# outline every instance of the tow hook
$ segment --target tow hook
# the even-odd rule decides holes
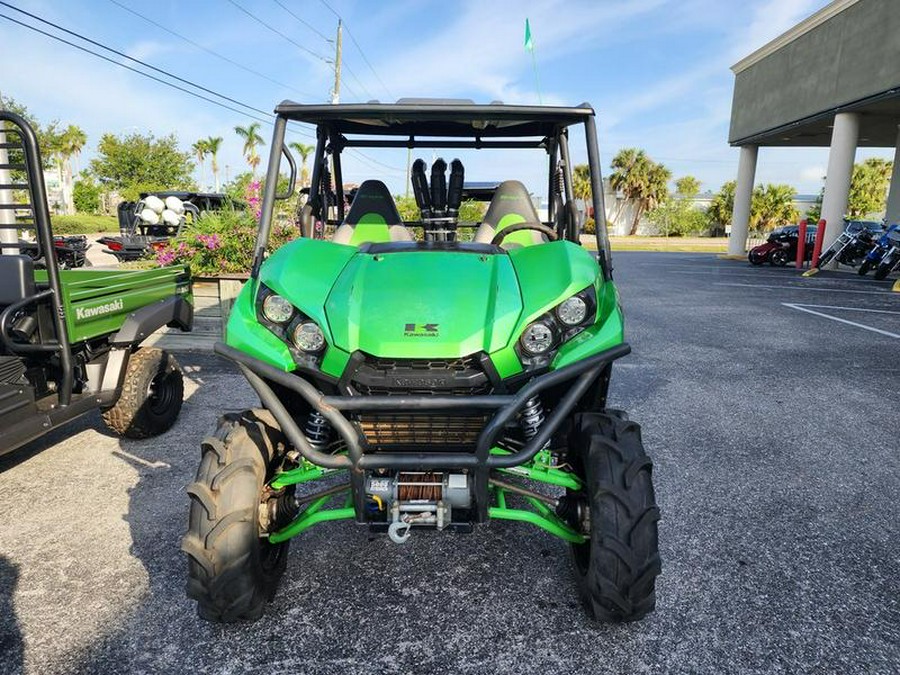
[[[399,521],[391,523],[388,529],[388,536],[394,543],[401,544],[406,543],[410,537],[411,524],[407,522]]]

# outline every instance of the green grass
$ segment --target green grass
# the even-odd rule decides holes
[[[658,237],[636,236],[609,236],[611,251],[649,251],[672,252],[697,252],[722,253],[727,250],[727,238]],[[593,235],[582,235],[582,242],[587,248],[592,249],[596,248]]]
[[[119,228],[117,217],[111,216],[78,214],[76,215],[57,215],[51,216],[52,227],[54,234],[91,234],[101,232],[117,232]]]

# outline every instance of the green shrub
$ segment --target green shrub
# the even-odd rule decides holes
[[[92,179],[87,177],[83,177],[75,181],[73,187],[73,199],[76,211],[80,214],[96,214],[100,212],[100,205],[101,187]]]
[[[117,218],[113,216],[79,214],[75,215],[55,215],[51,217],[52,229],[55,234],[85,234],[118,232],[119,228]]]
[[[160,265],[183,264],[189,266],[194,276],[211,276],[249,272],[253,257],[258,225],[252,213],[236,210],[223,210],[202,213],[198,220],[185,227],[180,235],[172,240],[163,248],[155,252],[156,261]],[[277,220],[273,223],[269,241],[269,249],[274,250],[299,235],[299,231],[292,223]]]

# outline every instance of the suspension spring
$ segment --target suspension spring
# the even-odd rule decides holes
[[[526,440],[530,440],[536,436],[545,419],[545,415],[542,403],[539,397],[536,395],[527,400],[520,414],[520,422],[523,434]]]
[[[332,430],[330,424],[319,411],[314,410],[309,413],[306,424],[305,430],[305,434],[310,444],[315,450],[322,451],[328,446],[330,439]]]

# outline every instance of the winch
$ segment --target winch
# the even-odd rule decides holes
[[[441,531],[452,522],[453,509],[469,509],[472,503],[471,477],[465,473],[403,471],[390,476],[372,475],[366,479],[366,492],[370,510],[384,512],[389,525],[388,536],[396,543],[403,543],[409,540],[411,526],[432,526]]]

